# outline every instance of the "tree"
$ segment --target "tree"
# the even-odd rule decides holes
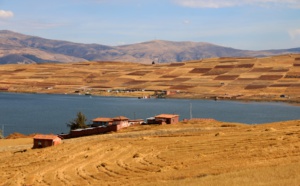
[[[87,120],[85,116],[82,112],[78,112],[77,114],[77,118],[76,118],[72,121],[71,121],[68,123],[67,124],[68,127],[70,127],[70,130],[73,130],[81,128],[87,128],[87,125],[85,123]]]
[[[2,129],[1,131],[0,129],[0,139],[3,139],[4,138],[3,133]]]

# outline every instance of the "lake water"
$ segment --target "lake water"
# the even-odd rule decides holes
[[[36,94],[28,94],[0,93],[0,127],[4,127],[4,132],[5,136],[14,132],[19,132],[24,134],[39,133],[52,133],[57,134],[62,132],[67,133],[69,129],[67,128],[66,123],[70,121],[76,117],[76,113],[80,111],[87,116],[88,122],[97,117],[113,117],[122,115],[132,119],[143,119],[163,113],[176,114],[180,114],[180,120],[190,117],[190,105],[192,105],[192,116],[195,118],[212,118],[221,121],[247,123],[248,124],[255,124],[279,121],[300,119],[300,107],[283,103],[259,102],[216,101],[210,100],[169,99],[143,99],[131,98],[109,97],[102,97],[78,95],[58,95]]]

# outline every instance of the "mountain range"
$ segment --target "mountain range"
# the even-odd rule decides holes
[[[188,61],[193,60],[198,60],[203,58],[222,57],[264,57],[292,53],[300,53],[300,48],[285,49],[279,50],[265,50],[259,51],[241,50],[228,47],[225,47],[203,42],[176,42],[172,41],[156,40],[134,44],[115,46],[110,46],[98,44],[86,44],[57,40],[52,40],[34,36],[26,35],[6,30],[0,30],[0,64],[18,64],[45,63],[49,62],[54,63],[81,62],[90,61],[119,61],[128,62],[149,63],[154,62],[159,63]]]

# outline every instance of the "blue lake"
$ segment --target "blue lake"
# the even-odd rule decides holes
[[[11,133],[18,132],[25,134],[38,133],[52,133],[57,134],[62,132],[67,133],[68,129],[66,123],[70,121],[76,117],[76,113],[80,111],[86,115],[89,124],[93,118],[100,117],[113,117],[122,115],[132,119],[143,119],[163,113],[175,114],[179,114],[181,120],[185,118],[190,118],[190,104],[192,107],[192,116],[195,118],[213,118],[220,121],[245,123],[250,124],[255,124],[280,121],[300,119],[300,107],[294,105],[283,103],[261,102],[248,102],[224,101],[177,99],[141,99],[133,98],[105,97],[70,95],[25,94],[5,93],[0,93],[0,127],[4,127],[4,135],[6,136]]]

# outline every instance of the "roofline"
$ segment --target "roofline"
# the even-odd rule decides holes
[[[113,121],[113,118],[108,118],[102,117],[104,118],[101,117],[99,117],[92,120],[93,121]]]
[[[157,118],[170,118],[179,117],[179,115],[175,114],[161,114],[154,117]]]
[[[32,138],[34,139],[49,140],[53,140],[57,138],[59,138],[59,136],[55,135],[47,135],[39,134],[37,135],[36,135]]]

